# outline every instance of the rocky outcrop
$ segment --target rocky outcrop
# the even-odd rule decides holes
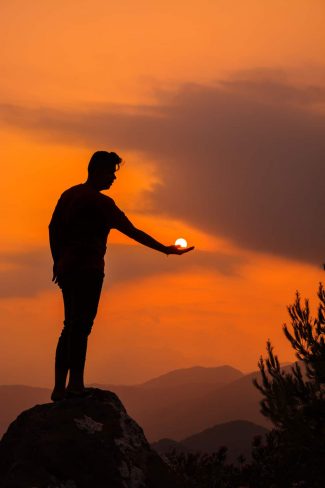
[[[140,426],[129,416],[115,393],[92,388],[85,397],[65,400],[55,403],[38,405],[22,413],[10,426],[0,443],[0,488],[176,488],[180,487],[173,472],[150,447]]]

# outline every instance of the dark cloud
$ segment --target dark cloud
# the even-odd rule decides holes
[[[189,255],[179,256],[166,256],[141,246],[133,246],[112,244],[107,247],[105,288],[123,282],[140,279],[156,275],[172,273],[188,270],[204,269],[224,275],[236,275],[240,266],[243,262],[242,258],[236,255],[198,251],[193,252]],[[49,251],[45,248],[41,248],[22,253],[4,253],[0,255],[0,264],[5,265],[0,272],[0,298],[21,297],[31,297],[47,290],[52,290],[57,286],[52,283],[52,262]]]
[[[184,85],[175,93],[160,93],[158,106],[146,107],[117,107],[109,106],[78,113],[57,112],[45,109],[29,110],[3,106],[5,121],[47,137],[99,147],[111,147],[139,151],[158,161],[164,183],[151,192],[152,210],[181,218],[206,231],[229,238],[243,247],[320,264],[325,256],[324,196],[325,164],[325,115],[314,108],[325,101],[325,90],[320,87],[293,87],[280,78],[260,76],[234,79],[210,86]]]

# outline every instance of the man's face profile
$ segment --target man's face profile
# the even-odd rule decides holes
[[[110,187],[113,183],[116,178],[115,171],[108,171],[104,173],[103,178],[103,184],[106,184],[105,189],[109,189]]]
[[[111,169],[113,168],[109,168],[98,172],[98,180],[100,181],[102,189],[109,189],[115,180],[116,178],[116,170]]]

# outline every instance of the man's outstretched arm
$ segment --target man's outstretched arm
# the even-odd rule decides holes
[[[168,246],[163,245],[148,234],[141,230],[136,228],[129,221],[128,224],[120,227],[119,230],[126,235],[131,238],[143,245],[163,253],[167,255],[172,254],[180,255],[190,251],[194,249],[194,247],[183,248],[174,245]]]

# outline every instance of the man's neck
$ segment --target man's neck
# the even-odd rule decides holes
[[[95,183],[97,182],[88,178],[84,184],[89,187],[99,192],[102,190],[101,185],[97,183]]]

